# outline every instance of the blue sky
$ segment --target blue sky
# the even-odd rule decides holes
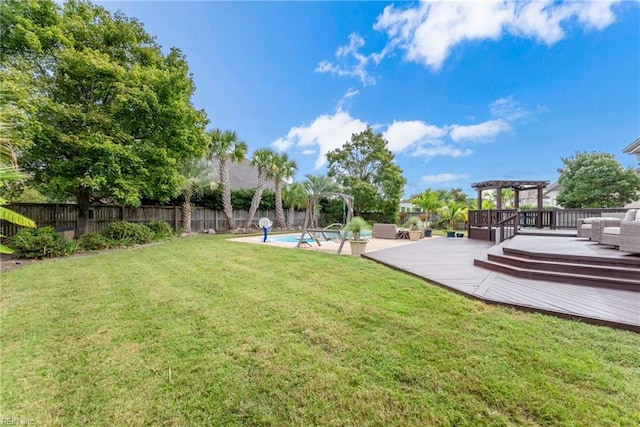
[[[179,47],[186,56],[197,87],[193,100],[195,108],[206,110],[212,128],[235,130],[252,151],[266,146],[287,152],[299,165],[295,180],[302,180],[307,173],[322,174],[326,172],[325,152],[337,148],[368,125],[385,135],[407,180],[405,196],[431,188],[459,188],[473,196],[471,183],[494,179],[557,180],[562,158],[572,156],[578,151],[612,152],[623,166],[637,167],[636,159],[620,151],[640,135],[640,1],[561,2],[553,1],[403,2],[287,2],[149,1],[97,2],[112,11],[118,10],[141,21],[164,49]]]

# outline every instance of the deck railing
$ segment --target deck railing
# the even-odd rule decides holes
[[[490,210],[468,210],[468,232],[469,238],[473,238],[501,242],[516,235],[521,228],[526,227],[533,228],[562,229],[567,230],[576,229],[578,218],[605,216],[609,213],[617,213],[626,212],[627,208],[591,209],[570,209],[532,210],[522,211],[514,209]]]

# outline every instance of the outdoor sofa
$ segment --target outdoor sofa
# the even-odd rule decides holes
[[[396,239],[398,236],[398,227],[394,224],[374,223],[372,230],[372,238],[389,239]]]
[[[597,242],[602,228],[602,221],[606,221],[607,226],[616,226],[624,217],[626,213],[607,213],[606,216],[582,218],[577,219],[577,237],[582,238],[587,238]],[[596,231],[594,234],[594,227]]]
[[[604,245],[617,246],[621,252],[640,253],[640,210],[629,210],[625,218],[615,225],[604,227],[601,232],[598,242]]]

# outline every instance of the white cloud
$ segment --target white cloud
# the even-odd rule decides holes
[[[473,150],[469,148],[459,148],[452,145],[447,145],[442,141],[436,140],[420,144],[415,148],[411,154],[412,157],[428,157],[445,156],[454,158],[467,156],[472,154]]]
[[[454,181],[462,179],[467,179],[469,175],[466,174],[441,173],[443,174],[430,175],[426,175],[421,178],[423,182],[430,183],[438,183]]]
[[[455,157],[469,156],[475,152],[462,144],[477,141],[490,141],[502,133],[512,131],[512,126],[517,120],[532,114],[511,97],[497,99],[488,106],[489,112],[495,119],[476,124],[463,125],[459,124],[436,126],[419,120],[395,121],[388,125],[368,125],[381,134],[388,141],[390,150],[396,153],[403,152],[412,157],[422,157],[429,158],[438,156]],[[303,148],[303,155],[317,155],[315,167],[320,169],[326,162],[326,153],[340,147],[346,142],[351,140],[351,135],[365,130],[368,124],[362,120],[353,117],[341,108],[344,100],[356,96],[359,91],[349,90],[339,102],[335,113],[322,115],[314,119],[310,125],[292,127],[285,137],[279,138],[272,143],[273,147],[283,151],[295,147]]]
[[[404,51],[407,60],[421,63],[434,70],[439,70],[454,46],[466,41],[481,40],[498,40],[505,34],[531,38],[551,46],[566,37],[564,27],[574,20],[588,29],[602,30],[616,21],[612,7],[623,0],[558,2],[554,0],[520,1],[489,0],[477,1],[449,1],[425,0],[418,5],[405,8],[397,8],[392,5],[386,7],[375,23],[374,28],[387,33],[390,40],[385,49],[398,48]]]
[[[350,88],[352,89],[347,90],[347,91],[343,97],[339,100],[337,106],[338,104],[337,109],[342,110],[349,109],[344,107],[346,106],[344,105],[349,105],[351,100],[357,95],[359,94],[359,90],[357,90]]]
[[[277,150],[283,152],[287,150],[292,146],[293,142],[287,139],[284,138],[280,138],[278,139],[272,143],[272,146]]]
[[[361,54],[359,51],[364,45],[364,39],[356,33],[352,33],[349,37],[349,43],[338,48],[335,53],[336,58],[342,63],[338,64],[325,60],[321,61],[314,71],[321,73],[326,73],[339,76],[356,77],[360,79],[364,86],[376,84],[375,78],[369,74],[366,68],[371,60],[377,63],[380,57],[379,54],[374,57]]]
[[[443,137],[446,134],[444,130],[436,126],[428,125],[421,121],[416,120],[412,121],[394,121],[382,135],[389,143],[389,148],[395,152],[400,152],[417,142],[427,139],[435,139]]]
[[[366,129],[367,125],[363,121],[353,118],[348,113],[339,109],[332,115],[322,115],[318,117],[308,126],[291,127],[286,137],[277,139],[272,145],[277,148],[285,146],[289,148],[292,146],[304,147],[317,146],[319,155],[315,163],[316,168],[322,167],[326,162],[326,153],[340,147],[346,142],[350,140],[352,134],[361,132]]]
[[[501,118],[509,121],[513,121],[519,119],[524,118],[530,115],[530,112],[524,108],[521,104],[513,100],[511,96],[507,98],[500,98],[489,105],[489,109],[492,115],[495,117]]]
[[[501,133],[510,131],[511,127],[508,122],[503,119],[499,119],[495,120],[491,120],[475,125],[451,125],[450,136],[452,140],[458,142],[462,140],[484,140],[491,139]]]

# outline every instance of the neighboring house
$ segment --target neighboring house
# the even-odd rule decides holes
[[[400,204],[400,212],[423,212],[422,208],[418,206],[406,201],[402,201]]]
[[[560,185],[556,182],[546,187],[543,192],[543,207],[550,207],[554,208],[558,207],[556,199],[560,189]],[[537,196],[537,189],[531,190],[524,190],[519,192],[519,206],[537,206],[538,201]]]
[[[242,163],[235,163],[229,162],[230,185],[232,190],[252,188],[255,188],[257,184],[258,172],[256,168],[252,166],[248,160]],[[218,159],[212,160],[212,165],[216,179],[219,179],[219,163]],[[269,179],[265,185],[265,188],[273,191],[275,189],[274,182]]]
[[[637,138],[630,144],[622,150],[622,152],[635,156],[638,162],[639,167],[635,171],[640,174],[640,137]],[[640,208],[640,200],[632,203],[625,206],[627,208]]]

